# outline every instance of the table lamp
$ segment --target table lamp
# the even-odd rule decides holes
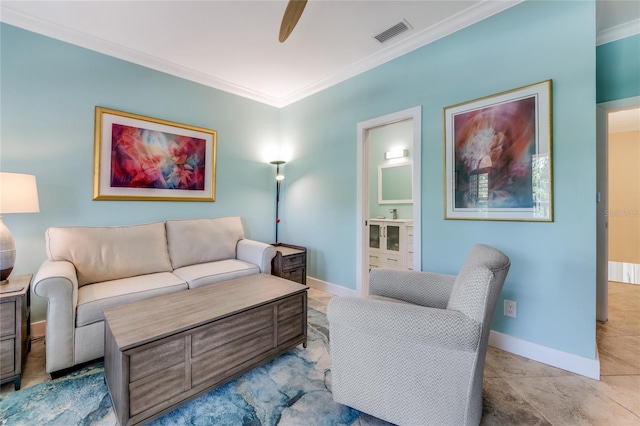
[[[17,213],[26,213],[39,212],[39,206],[36,182],[35,176],[26,174],[14,173],[0,172],[0,214]],[[0,285],[6,284],[15,264],[16,253],[14,240],[9,230],[3,222],[0,215]]]

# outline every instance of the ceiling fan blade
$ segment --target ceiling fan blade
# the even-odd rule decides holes
[[[291,33],[295,27],[303,12],[307,2],[307,0],[289,0],[288,4],[284,13],[280,29],[279,36],[279,40],[281,43],[285,41]]]

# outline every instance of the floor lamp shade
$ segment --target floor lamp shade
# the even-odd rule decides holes
[[[0,214],[39,212],[39,206],[36,181],[35,176],[24,174],[0,172]],[[16,254],[14,241],[13,237],[0,216],[0,283],[5,282],[14,267]]]

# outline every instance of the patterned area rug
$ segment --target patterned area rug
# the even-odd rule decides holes
[[[330,359],[328,349],[328,323],[325,315],[309,307],[308,316],[308,344],[305,350],[301,346],[200,397],[153,421],[150,425],[306,425],[372,425],[385,423],[333,401],[331,391]],[[30,387],[7,395],[0,399],[0,425],[118,425],[104,380],[103,367],[101,363],[83,369],[61,378]]]

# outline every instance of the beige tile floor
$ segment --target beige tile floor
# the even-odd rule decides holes
[[[597,337],[601,367],[601,381],[593,380],[490,347],[487,356],[484,378],[482,425],[604,425],[611,426],[640,425],[640,286],[611,282],[609,286],[609,322],[597,324]],[[44,340],[33,340],[32,349],[28,356],[22,381],[23,388],[51,379],[44,370],[45,362]],[[334,296],[316,289],[309,289],[309,305],[325,313],[329,300]],[[1,395],[13,392],[13,384],[2,384]]]

